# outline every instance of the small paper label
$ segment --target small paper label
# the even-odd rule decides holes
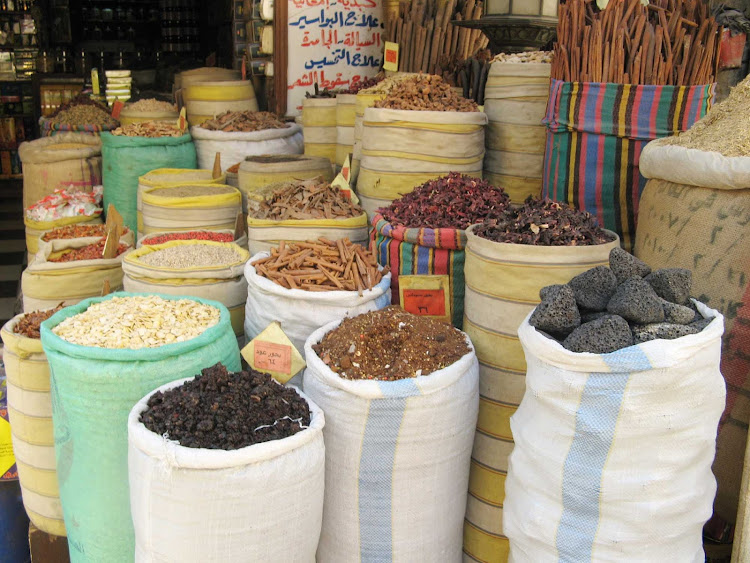
[[[254,348],[254,361],[256,369],[282,373],[287,375],[291,375],[291,348],[287,345],[282,345],[265,341],[255,341]]]
[[[186,109],[187,108],[183,107],[180,112],[177,123],[177,127],[181,132],[185,131],[187,126],[186,115]]]
[[[18,474],[15,463],[15,459],[12,445],[11,428],[8,419],[8,413],[7,408],[3,407],[0,410],[0,481],[11,480],[18,480]]]
[[[351,167],[350,163],[351,161],[351,157],[352,156],[348,155],[344,162],[340,173],[347,183],[351,183],[350,176]]]
[[[390,42],[385,42],[384,55],[384,62],[383,66],[384,70],[393,71],[398,71],[399,53],[399,44]]]
[[[403,301],[402,306],[408,312],[416,315],[425,316],[437,316],[441,317],[446,316],[445,307],[445,293],[443,289],[408,289],[403,291]]]
[[[111,114],[113,118],[119,120],[120,114],[125,105],[124,102],[123,102],[118,99],[116,99],[113,105]]]

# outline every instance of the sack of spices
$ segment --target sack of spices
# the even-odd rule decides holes
[[[707,536],[722,541],[726,530],[731,530],[745,497],[741,487],[750,413],[750,277],[750,176],[750,136],[745,125],[750,117],[750,80],[746,79],[735,87],[725,101],[713,107],[705,117],[686,132],[678,136],[649,143],[641,155],[641,172],[648,179],[641,198],[639,226],[635,246],[635,255],[657,268],[688,268],[693,274],[694,292],[707,305],[720,311],[725,317],[721,370],[727,385],[727,403],[721,421],[713,470],[718,482],[714,519],[707,529]]]
[[[305,98],[302,103],[302,119],[304,138],[304,152],[305,156],[322,157],[327,158],[332,165],[336,165],[336,147],[337,137],[336,100],[335,96],[324,98]]]
[[[179,137],[135,137],[102,133],[102,144],[104,199],[105,210],[111,202],[123,217],[125,225],[135,232],[137,228],[137,191],[140,177],[156,169],[163,168],[196,168],[196,155],[191,136],[187,133]]]
[[[314,561],[320,533],[323,508],[325,453],[323,439],[324,413],[296,388],[279,385],[268,375],[253,370],[230,374],[222,364],[203,369],[200,375],[164,385],[140,400],[130,413],[128,423],[130,502],[136,542],[136,561],[194,561],[222,563],[233,561],[279,562],[284,561]]]
[[[182,184],[171,186],[158,186],[144,190],[142,196],[142,208],[143,228],[139,235],[144,235],[167,231],[200,229],[213,230],[234,229],[241,210],[241,195],[238,189],[227,185],[213,184]]]
[[[719,368],[724,318],[717,311],[691,299],[690,271],[676,268],[653,270],[617,247],[610,256],[610,268],[599,266],[573,278],[569,284],[544,287],[540,305],[525,318],[518,331],[526,360],[526,391],[520,406],[510,421],[515,446],[510,456],[504,502],[503,529],[510,541],[510,561],[665,561],[704,562],[703,527],[710,516],[717,484],[711,468],[716,448],[716,429],[725,404],[725,385]]]
[[[53,307],[60,303],[71,305],[89,297],[101,295],[106,280],[113,292],[122,288],[122,261],[125,253],[134,248],[134,233],[129,230],[120,238],[116,257],[108,259],[103,258],[105,240],[104,236],[92,236],[76,238],[65,238],[39,242],[39,250],[33,260],[23,272],[21,281],[24,311],[28,312]]]
[[[53,417],[59,486],[72,561],[134,562],[134,535],[130,509],[128,481],[128,416],[134,405],[147,394],[164,384],[196,375],[218,361],[234,372],[241,368],[239,351],[227,309],[219,303],[195,298],[116,293],[103,297],[90,299],[64,309],[42,324],[41,339],[50,367]]]
[[[137,240],[136,248],[140,248],[143,246],[151,246],[160,244],[174,240],[206,240],[218,242],[233,242],[243,248],[247,248],[247,236],[243,234],[240,238],[236,239],[234,231],[228,229],[215,231],[195,229],[187,231],[166,231],[144,236]]]
[[[313,331],[332,321],[385,307],[391,303],[390,284],[392,275],[387,271],[377,267],[374,256],[358,245],[341,240],[331,246],[322,241],[282,244],[277,248],[254,255],[245,265],[245,276],[248,285],[245,324],[246,339],[250,340],[265,330],[270,323],[277,321],[300,353],[304,353],[304,342]],[[284,264],[287,256],[292,257],[291,261]]]
[[[122,265],[124,290],[128,292],[191,296],[218,301],[228,308],[234,333],[241,336],[244,332],[245,303],[247,296],[247,285],[243,276],[244,266],[250,256],[248,251],[233,243],[204,240],[173,240],[154,245],[147,245],[125,255]]]
[[[331,323],[315,331],[304,344],[307,364],[303,384],[304,391],[325,412],[326,478],[323,522],[317,560],[333,562],[366,561],[456,562],[462,559],[462,525],[469,481],[469,464],[477,415],[478,369],[475,353],[466,335],[446,323],[406,313],[396,306]]]
[[[34,526],[50,535],[65,536],[65,528],[57,481],[50,390],[50,371],[40,338],[39,324],[61,309],[59,307],[17,316],[7,322],[0,332],[3,344],[3,361],[7,382],[9,421],[12,425],[13,447],[24,504],[27,513]]]

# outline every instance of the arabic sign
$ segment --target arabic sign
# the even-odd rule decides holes
[[[321,89],[346,89],[358,82],[377,73],[381,66],[384,42],[382,21],[384,0],[288,0],[288,61],[287,82],[288,86],[287,111],[288,115],[298,115],[306,92],[313,90],[316,82]]]

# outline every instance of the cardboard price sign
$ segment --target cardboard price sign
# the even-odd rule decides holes
[[[399,276],[399,294],[401,305],[406,311],[415,315],[433,317],[450,322],[452,317],[451,304],[450,279],[448,275],[410,275],[406,276]]]
[[[111,259],[116,257],[120,239],[124,231],[124,225],[123,218],[112,204],[110,204],[107,211],[106,232],[106,239],[103,254],[103,259]]]
[[[398,71],[399,55],[399,44],[386,41],[384,49],[384,58],[383,69],[385,70],[397,72]]]
[[[120,114],[125,105],[121,100],[117,99],[116,99],[113,105],[111,114],[114,119],[119,120]]]
[[[267,341],[262,341],[256,340],[253,351],[254,364],[256,369],[272,372],[276,372],[291,376],[292,364],[291,346]]]

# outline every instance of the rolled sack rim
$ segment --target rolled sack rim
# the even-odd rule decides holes
[[[339,319],[331,322],[314,331],[307,339],[304,346],[305,360],[307,364],[303,381],[307,376],[307,370],[312,369],[325,385],[336,388],[355,396],[367,399],[386,399],[403,398],[413,396],[411,384],[407,388],[405,382],[412,383],[418,386],[420,390],[420,396],[428,395],[446,388],[462,377],[469,373],[474,365],[478,366],[478,361],[474,347],[468,335],[461,330],[470,351],[449,366],[425,375],[393,381],[377,380],[350,380],[342,378],[327,366],[313,349],[313,345],[318,344],[327,333],[339,326],[343,319]],[[388,388],[387,396],[382,387]]]
[[[198,125],[191,126],[190,130],[195,141],[234,141],[257,142],[292,137],[298,133],[302,134],[302,127],[295,123],[287,123],[284,128],[276,129],[265,129],[257,131],[245,132],[234,132],[214,131],[205,129]]]
[[[428,123],[451,125],[475,125],[484,126],[489,122],[488,117],[483,111],[462,112],[456,111],[433,111],[411,110],[398,110],[386,108],[366,107],[364,114],[364,121],[388,124],[413,123]]]
[[[121,292],[112,293],[105,296],[85,299],[74,305],[67,306],[41,324],[41,340],[45,353],[52,351],[72,357],[91,360],[124,362],[153,361],[161,361],[168,357],[178,356],[189,353],[212,343],[222,337],[224,333],[231,333],[231,320],[229,310],[220,302],[203,298],[155,293]],[[217,308],[221,312],[218,323],[208,328],[196,337],[186,341],[167,344],[158,347],[134,349],[106,348],[80,345],[69,342],[55,334],[52,329],[66,319],[87,310],[91,305],[117,297],[135,297],[133,296],[150,297],[155,296],[167,300],[189,300]]]
[[[28,313],[22,313],[15,316],[5,323],[0,330],[0,335],[5,348],[24,359],[34,354],[44,354],[41,339],[31,338],[22,334],[14,332],[14,326]]]
[[[191,132],[187,132],[179,137],[139,137],[120,135],[114,135],[108,131],[103,131],[101,134],[102,148],[115,149],[119,149],[138,148],[150,146],[177,146],[192,142]]]
[[[447,227],[434,228],[424,227],[406,227],[402,225],[395,225],[386,219],[377,211],[371,219],[371,225],[376,233],[384,237],[390,238],[397,241],[410,243],[429,248],[460,251],[465,249],[467,242],[466,231],[462,229]],[[441,233],[450,233],[455,242],[455,246],[444,246],[436,243],[442,239]],[[429,235],[434,244],[429,244],[424,235]]]
[[[159,387],[146,395],[131,410],[128,417],[128,440],[129,446],[136,448],[151,457],[158,459],[166,466],[185,469],[225,469],[269,461],[308,444],[320,436],[325,425],[325,417],[323,411],[305,394],[299,389],[292,387],[307,403],[310,409],[311,417],[309,426],[294,434],[285,438],[258,443],[234,450],[209,449],[205,448],[191,448],[180,445],[177,441],[161,436],[146,428],[139,418],[147,408],[148,401],[156,392],[163,392],[180,386],[198,377],[194,376],[174,381]]]

